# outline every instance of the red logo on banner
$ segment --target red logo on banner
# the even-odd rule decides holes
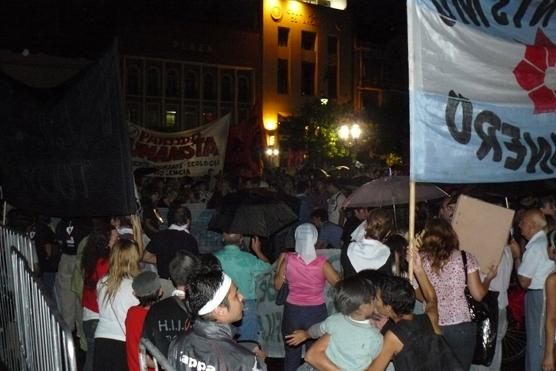
[[[556,45],[539,29],[536,34],[535,45],[527,45],[524,59],[517,65],[513,72],[519,85],[525,90],[529,92],[528,95],[534,104],[534,114],[556,112]]]

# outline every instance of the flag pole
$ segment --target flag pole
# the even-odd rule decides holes
[[[409,229],[408,233],[409,245],[409,251],[414,253],[415,229],[415,207],[416,209],[415,200],[415,181],[410,181],[409,186],[410,187],[409,192]],[[413,273],[413,259],[410,259],[408,263],[409,263],[408,272],[408,279],[412,281]]]

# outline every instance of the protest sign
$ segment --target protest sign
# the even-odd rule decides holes
[[[278,358],[284,357],[284,352],[283,337],[281,331],[281,326],[283,307],[275,304],[276,292],[274,288],[274,275],[276,268],[276,262],[272,268],[256,277],[257,310],[261,334],[259,341],[261,346],[269,357]],[[318,249],[317,255],[321,256],[326,256],[336,271],[341,272],[340,261],[340,249]],[[332,287],[327,283],[325,290],[325,298],[329,315],[335,312],[332,302]]]
[[[491,265],[497,266],[500,261],[503,249],[507,242],[514,214],[514,210],[491,204],[468,196],[462,195],[458,200],[455,212],[453,216],[452,225],[458,236],[461,251],[462,249],[474,255],[479,262],[481,272],[487,273]]]
[[[135,168],[142,167],[153,167],[157,169],[153,176],[168,177],[205,176],[210,168],[216,173],[220,172],[224,166],[230,119],[230,113],[221,118],[205,125],[191,130],[170,133],[154,131],[129,123],[129,133],[131,144],[132,163]]]
[[[556,45],[556,25],[553,5],[541,0],[519,1],[471,1],[409,0],[408,5],[408,34],[410,90],[411,165],[410,174],[413,181],[452,183],[498,182],[553,178],[556,167]]]

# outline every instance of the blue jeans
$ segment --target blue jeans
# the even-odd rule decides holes
[[[473,322],[465,322],[453,325],[441,326],[442,333],[446,341],[463,367],[464,370],[469,370],[472,363],[476,340],[476,324]]]
[[[544,340],[541,334],[541,319],[544,303],[542,290],[527,290],[525,297],[525,315],[526,337],[526,348],[525,371],[537,371],[541,369],[544,352]]]
[[[326,319],[327,315],[326,305],[324,304],[313,306],[301,306],[285,303],[282,321],[282,332],[283,336],[289,335],[295,330],[299,329],[306,330],[315,324],[323,321]],[[284,371],[290,371],[297,370],[301,363],[302,345],[295,347],[288,346],[284,341],[285,352],[284,365]],[[313,341],[307,341],[305,344],[307,350],[312,345]]]
[[[257,311],[256,304],[256,300],[244,300],[243,315],[242,319],[234,324],[234,325],[238,326],[238,341],[249,341],[258,342],[258,336],[259,328]]]
[[[83,367],[83,371],[93,371],[94,349],[94,341],[95,341],[94,337],[95,333],[99,320],[95,319],[91,320],[83,321],[83,331],[85,335],[87,346],[86,359]]]

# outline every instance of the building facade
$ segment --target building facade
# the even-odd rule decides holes
[[[351,101],[353,97],[353,44],[351,18],[344,1],[315,1],[263,0],[262,12],[262,114],[266,135],[267,146],[271,149],[278,146],[279,123],[294,114],[306,104],[317,99],[332,99],[342,103]]]

